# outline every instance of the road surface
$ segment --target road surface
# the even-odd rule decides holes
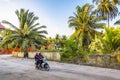
[[[37,70],[35,69],[34,60],[32,59],[15,58],[14,58],[10,56],[12,55],[0,55],[0,80],[120,80],[120,70],[111,69],[95,67],[79,65],[69,64],[65,63],[53,62],[49,61],[48,63],[49,63],[51,68],[50,71],[43,71]]]

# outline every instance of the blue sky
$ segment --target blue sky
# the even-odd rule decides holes
[[[70,35],[74,32],[73,31],[72,29],[68,27],[68,22],[69,16],[73,16],[73,12],[75,12],[75,9],[77,5],[82,6],[86,3],[88,3],[92,4],[92,0],[0,0],[0,21],[5,20],[7,20],[12,23],[18,26],[18,23],[17,18],[15,14],[15,10],[17,9],[19,10],[20,8],[29,9],[30,11],[35,13],[35,15],[39,17],[39,21],[38,22],[42,25],[46,25],[47,27],[48,35],[46,36],[50,37],[49,36],[53,37],[57,34],[70,36],[68,35]],[[9,26],[5,25],[5,26],[10,28]]]

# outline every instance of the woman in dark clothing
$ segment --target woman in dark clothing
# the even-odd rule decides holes
[[[35,62],[36,60],[35,65],[36,63],[36,68],[38,68],[38,64],[40,63],[40,66],[43,62],[42,58],[43,59],[44,58],[42,54],[40,53],[38,54],[37,52],[35,56]]]

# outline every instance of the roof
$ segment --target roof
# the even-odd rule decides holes
[[[0,25],[0,29],[4,29],[5,28],[1,23]]]

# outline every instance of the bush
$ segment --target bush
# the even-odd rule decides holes
[[[88,59],[88,52],[85,54],[77,53],[75,53],[79,55],[76,55],[76,56],[71,53],[61,53],[61,60],[64,62],[77,63],[81,62],[79,63],[85,63]],[[85,52],[81,51],[82,52],[84,53]]]
[[[37,52],[59,52],[59,50],[37,50]]]

